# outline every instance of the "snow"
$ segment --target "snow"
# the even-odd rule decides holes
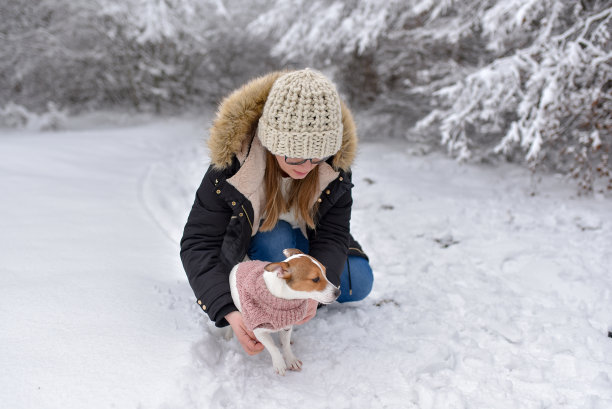
[[[249,358],[234,339],[228,342],[197,307],[178,258],[178,240],[199,181],[208,164],[204,138],[211,116],[197,119],[150,119],[102,126],[95,118],[82,119],[67,130],[50,133],[0,130],[0,246],[3,260],[0,264],[0,400],[3,408],[239,408],[243,407],[378,408],[612,408],[612,339],[606,336],[612,325],[612,252],[612,221],[609,200],[601,197],[575,197],[575,187],[550,174],[536,181],[526,170],[504,165],[497,167],[462,165],[439,154],[415,155],[411,147],[399,142],[362,142],[354,170],[353,232],[370,255],[376,281],[370,298],[351,305],[333,304],[320,310],[314,320],[294,330],[294,352],[304,363],[303,371],[275,375],[267,352]]]

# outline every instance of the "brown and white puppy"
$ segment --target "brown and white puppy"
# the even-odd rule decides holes
[[[257,261],[248,261],[235,265],[230,274],[230,285],[233,301],[242,315],[246,327],[254,332],[256,337],[270,353],[275,371],[284,376],[286,369],[301,370],[302,362],[295,357],[291,349],[291,335],[293,325],[304,323],[315,315],[318,303],[328,304],[336,300],[340,294],[340,290],[327,279],[325,267],[314,258],[296,249],[286,249],[282,252],[287,258],[282,262],[268,263]],[[282,354],[271,335],[279,331]]]

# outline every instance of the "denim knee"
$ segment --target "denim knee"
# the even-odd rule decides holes
[[[357,256],[349,256],[346,263],[343,271],[341,274],[341,294],[337,301],[341,303],[361,300],[367,297],[371,291],[373,284],[373,273],[370,265],[367,259]]]
[[[253,260],[261,260],[273,262],[283,261],[286,258],[281,251],[287,248],[298,248],[307,253],[308,249],[303,249],[303,242],[307,240],[301,240],[297,235],[303,235],[299,229],[293,229],[290,223],[280,220],[272,230],[264,232],[259,232],[252,238],[248,253],[249,258]]]

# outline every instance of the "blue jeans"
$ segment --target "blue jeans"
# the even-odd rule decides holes
[[[288,223],[284,221],[279,221],[273,230],[265,232],[259,232],[252,238],[250,247],[248,253],[249,258],[253,260],[261,260],[273,262],[283,261],[286,258],[281,251],[287,248],[296,248],[308,254],[309,246],[307,238],[305,238],[300,229],[295,229]],[[340,285],[341,294],[337,300],[340,303],[363,300],[370,292],[373,284],[373,275],[372,270],[367,259],[362,257],[349,255],[346,263],[340,277],[341,284]]]

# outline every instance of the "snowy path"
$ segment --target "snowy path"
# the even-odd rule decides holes
[[[298,407],[325,408],[612,408],[612,339],[605,336],[612,323],[612,212],[609,200],[572,198],[572,187],[545,177],[536,196],[531,196],[527,172],[506,166],[495,169],[460,165],[438,155],[414,156],[401,144],[363,143],[354,171],[353,231],[370,255],[377,280],[371,298],[353,305],[333,305],[321,310],[315,320],[296,329],[294,351],[304,362],[304,370],[281,378],[273,374],[267,353],[247,358],[235,341],[226,342],[195,306],[178,257],[178,239],[196,187],[207,164],[201,136],[207,122],[175,120],[130,127],[50,133],[0,133],[0,249],[0,400],[6,408],[275,408]]]
[[[144,184],[153,166],[161,161],[178,146],[175,137],[195,135],[192,124],[157,124],[135,128],[38,134],[9,134],[0,136],[0,163],[2,200],[0,222],[1,273],[0,322],[0,401],[3,408],[136,407],[140,404],[156,405],[165,398],[183,363],[188,363],[191,340],[177,333],[185,318],[182,312],[173,310],[173,291],[186,292],[182,268],[177,257],[178,247],[153,223],[143,204]],[[197,329],[191,337],[198,338]]]

